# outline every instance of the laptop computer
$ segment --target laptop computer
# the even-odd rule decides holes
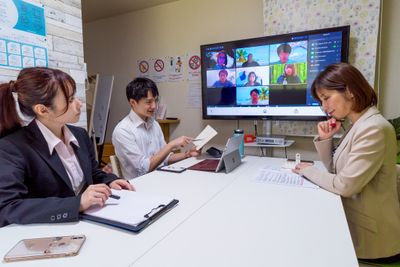
[[[226,146],[224,150],[220,159],[206,159],[188,168],[190,170],[208,171],[213,172],[218,172],[224,169],[227,174],[240,165],[241,159],[239,151],[239,147],[243,137],[241,136],[235,136],[228,139]]]

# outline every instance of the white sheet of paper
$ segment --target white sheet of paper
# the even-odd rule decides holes
[[[254,179],[256,182],[276,184],[292,186],[296,186],[319,189],[319,186],[312,183],[306,179],[299,175],[290,171],[277,169],[278,168],[265,167],[259,171],[257,175]]]
[[[203,130],[195,139],[197,141],[193,141],[193,143],[196,147],[196,150],[199,150],[215,136],[217,135],[217,131],[214,129],[209,125],[207,125]]]

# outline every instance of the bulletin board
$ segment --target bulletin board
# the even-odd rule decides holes
[[[0,0],[0,67],[4,68],[17,69],[39,66],[48,67],[48,62],[47,43],[46,32],[45,13],[43,5],[29,0]]]

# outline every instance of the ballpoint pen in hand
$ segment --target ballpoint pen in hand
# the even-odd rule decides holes
[[[112,194],[108,197],[115,199],[120,199],[120,196]]]

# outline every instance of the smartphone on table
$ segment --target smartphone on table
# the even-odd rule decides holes
[[[162,166],[158,168],[157,169],[157,170],[162,171],[172,172],[177,173],[181,173],[186,170],[186,168],[178,166],[170,165],[164,165],[166,166]]]
[[[26,239],[20,240],[4,257],[4,262],[9,262],[27,260],[40,259],[62,257],[74,256],[78,254],[82,246],[86,239],[85,235],[72,235],[70,236],[49,237]]]

